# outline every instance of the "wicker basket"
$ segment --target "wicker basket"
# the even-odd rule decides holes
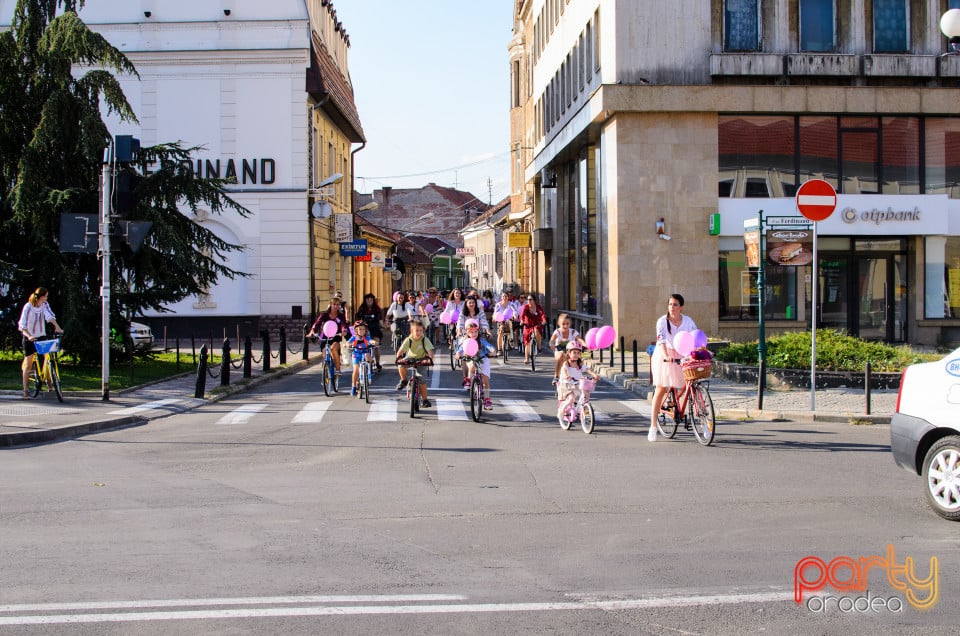
[[[712,364],[711,360],[686,360],[681,364],[685,381],[690,381],[707,379],[711,376]]]

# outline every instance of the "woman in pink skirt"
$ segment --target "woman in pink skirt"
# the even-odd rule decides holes
[[[667,392],[669,388],[684,388],[684,379],[680,362],[681,356],[673,347],[673,338],[681,331],[694,332],[697,328],[693,320],[681,313],[684,301],[682,294],[674,293],[668,298],[667,313],[658,319],[656,326],[657,336],[655,349],[651,357],[651,368],[654,387],[651,421],[648,440],[652,442],[657,440],[657,418]]]

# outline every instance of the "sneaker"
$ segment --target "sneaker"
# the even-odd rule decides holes
[[[492,410],[493,406],[492,402],[490,398],[485,398],[484,401],[484,409],[488,410]]]
[[[409,381],[405,380],[401,380],[396,387],[396,390],[400,391],[401,390],[405,389]]]
[[[424,408],[429,408],[433,405],[432,404],[428,399],[422,399],[421,403],[421,407]]]
[[[376,371],[378,372],[382,371],[382,367],[380,364],[376,364]]]
[[[650,428],[648,435],[648,441],[653,442],[657,441],[657,429],[655,428]]]
[[[358,392],[358,387],[356,386],[352,386],[351,391],[351,396],[356,396]]]
[[[469,388],[470,384],[470,382],[469,378],[464,378],[462,383],[462,387],[465,388]]]

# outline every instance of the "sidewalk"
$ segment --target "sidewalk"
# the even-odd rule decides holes
[[[747,419],[768,420],[850,422],[881,424],[888,424],[896,406],[897,390],[872,390],[870,415],[866,414],[866,397],[863,389],[817,389],[815,393],[816,411],[811,411],[811,391],[807,389],[784,389],[767,387],[764,392],[763,409],[757,408],[758,396],[757,386],[738,383],[721,378],[711,378],[709,387],[717,418],[743,420]],[[627,373],[620,373],[619,356],[615,357],[616,365],[605,364],[600,366],[598,358],[587,360],[589,366],[608,382],[631,391],[645,399],[651,399],[653,388],[649,383],[649,357],[644,353],[638,353],[638,378],[633,378],[631,361],[626,362]]]
[[[40,444],[60,439],[75,437],[101,430],[146,424],[151,420],[194,409],[201,405],[215,402],[234,394],[298,371],[320,359],[320,353],[312,354],[309,361],[288,357],[288,364],[283,367],[273,366],[268,373],[262,374],[262,365],[254,365],[251,378],[245,380],[237,369],[232,370],[230,387],[220,387],[220,380],[207,376],[204,399],[194,398],[196,387],[196,370],[163,381],[112,393],[108,402],[102,401],[100,392],[65,393],[63,403],[59,403],[53,393],[43,391],[37,399],[22,400],[20,391],[7,391],[0,395],[0,448]]]

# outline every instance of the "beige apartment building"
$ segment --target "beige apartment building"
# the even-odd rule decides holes
[[[526,210],[532,219],[536,282],[551,315],[565,310],[586,323],[611,324],[629,341],[650,342],[669,293],[680,292],[687,300],[685,310],[708,335],[743,340],[757,337],[757,269],[745,265],[744,225],[763,211],[766,233],[803,228],[794,197],[799,186],[812,177],[829,181],[838,192],[836,213],[818,224],[818,280],[813,282],[812,253],[793,262],[765,260],[767,331],[805,330],[813,323],[812,285],[818,285],[816,324],[875,340],[932,344],[960,342],[960,103],[956,98],[960,63],[938,25],[943,13],[960,5],[956,0],[714,0],[696,3],[621,0],[516,0],[510,55],[514,210]]]

